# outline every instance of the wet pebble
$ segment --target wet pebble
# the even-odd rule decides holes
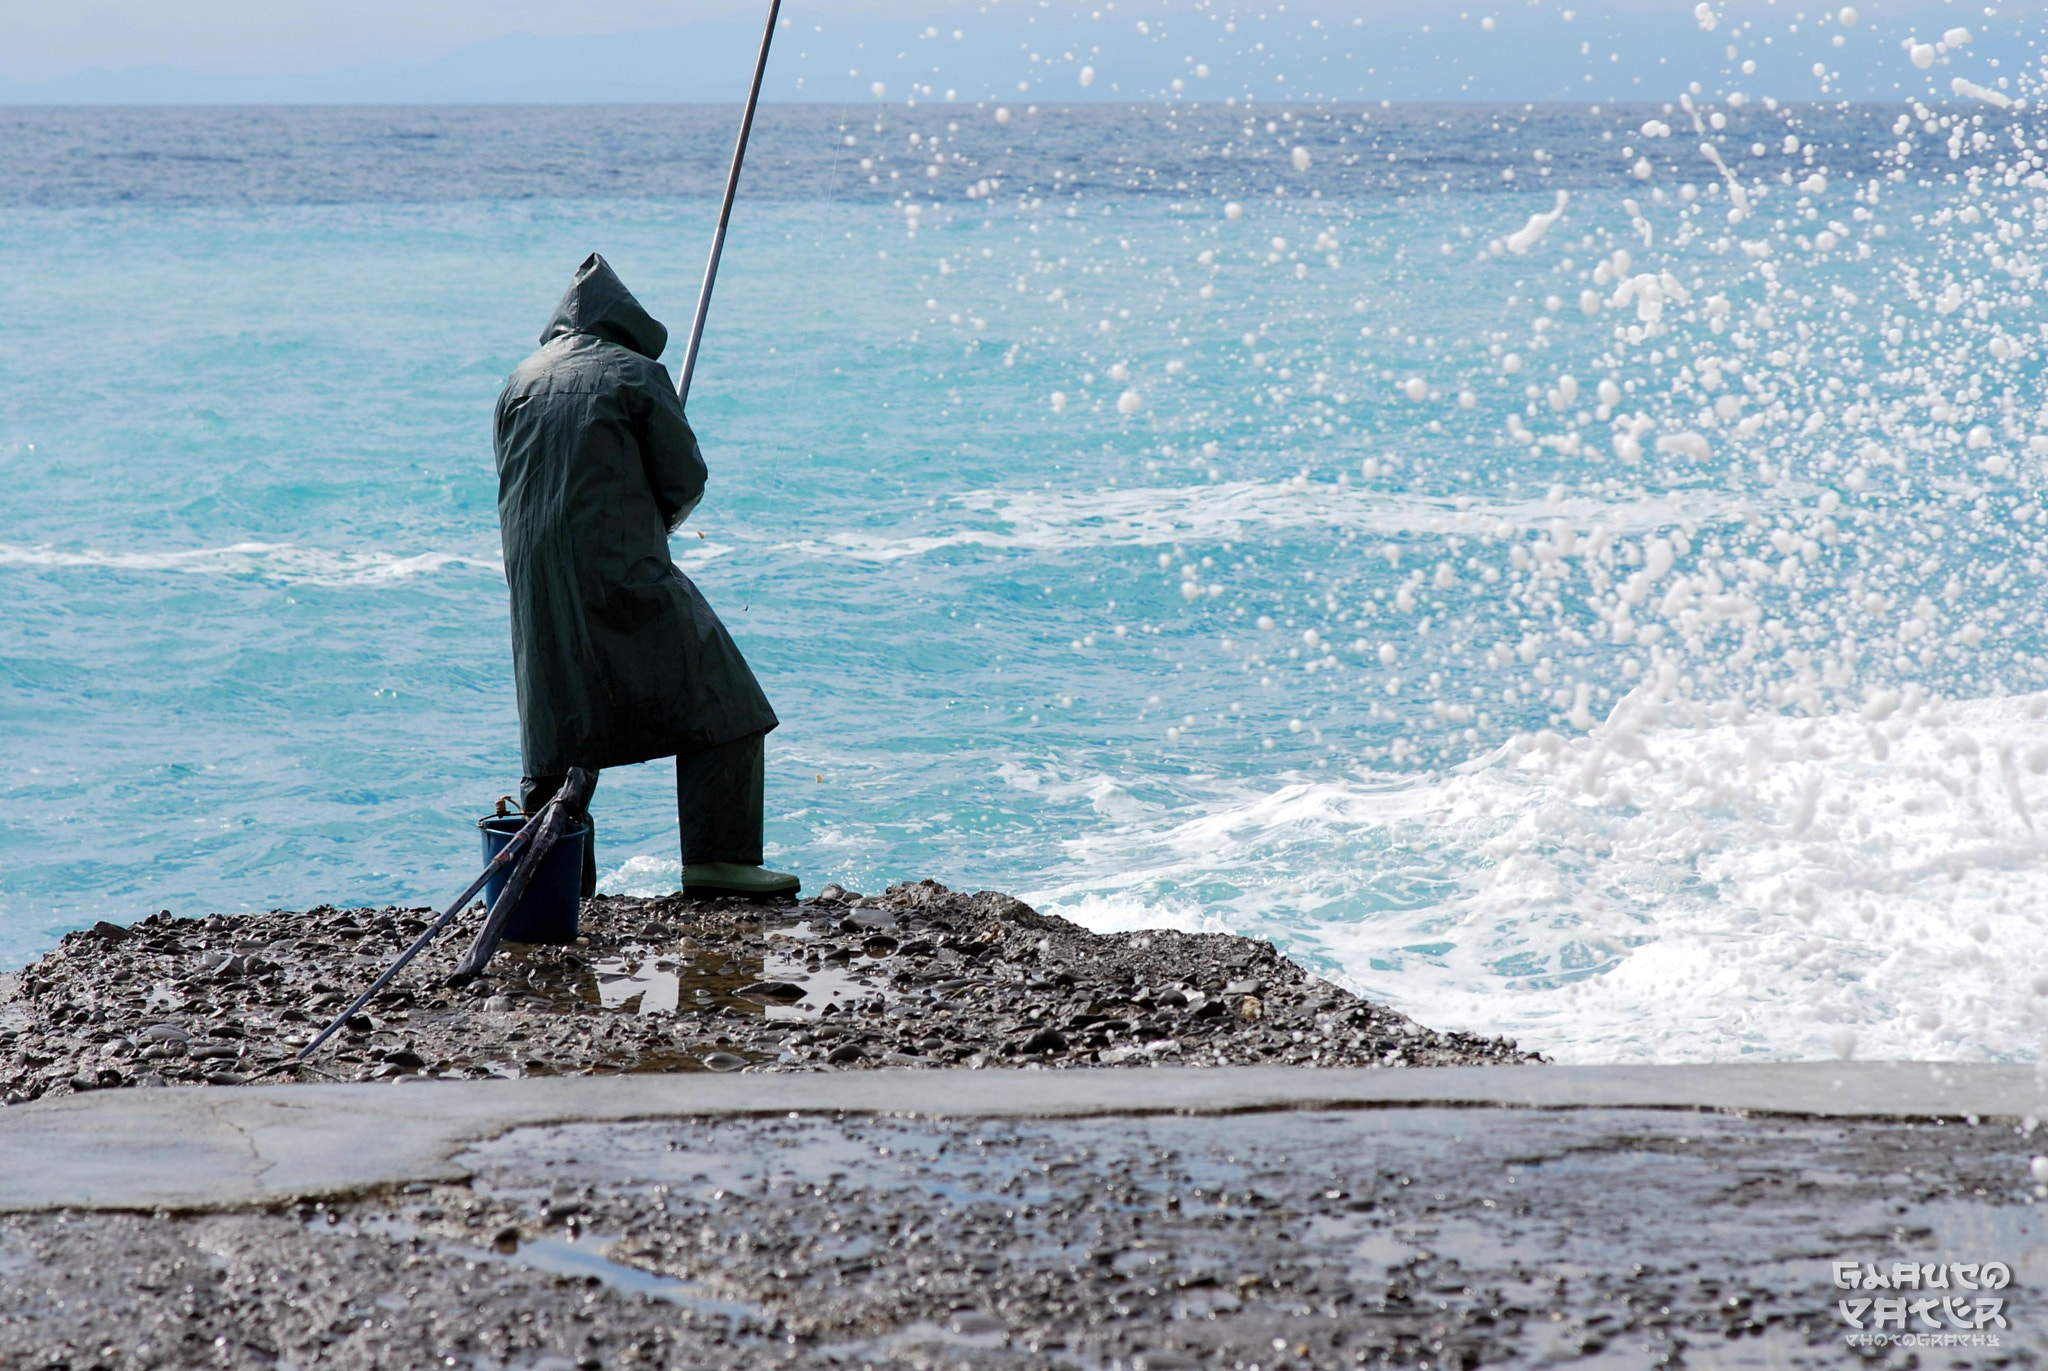
[[[748,985],[736,992],[740,997],[785,1002],[790,1002],[804,998],[807,993],[803,987],[787,981],[762,981]]]
[[[1019,1049],[1023,1053],[1033,1055],[1065,1051],[1068,1045],[1067,1038],[1057,1030],[1052,1028],[1044,1028],[1033,1034],[1022,1043]]]
[[[1339,1066],[1531,1061],[1506,1041],[1438,1033],[1311,977],[1266,945],[1224,935],[1166,931],[1100,936],[998,893],[961,894],[929,880],[766,911],[737,901],[602,897],[586,902],[578,944],[503,947],[484,977],[459,988],[446,979],[467,941],[459,928],[436,944],[301,1068],[264,1080],[473,1078],[602,1071],[869,1069],[1029,1062],[1047,1067],[1296,1062]],[[0,1100],[140,1084],[233,1083],[282,1064],[418,933],[430,911],[323,909],[198,920],[151,916],[116,939],[83,932],[0,987]]]

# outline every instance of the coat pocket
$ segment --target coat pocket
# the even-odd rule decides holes
[[[678,575],[672,565],[661,559],[646,557],[634,563],[620,582],[604,587],[599,598],[598,614],[607,625],[616,630],[630,632],[642,629],[677,612],[680,586]]]

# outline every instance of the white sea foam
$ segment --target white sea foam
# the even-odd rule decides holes
[[[1107,928],[1186,924],[1190,887],[1209,889],[1199,905],[1242,931],[1281,934],[1298,953],[1435,1024],[1510,1034],[1563,1059],[1585,1061],[1791,1059],[1835,1056],[2006,1059],[2037,1057],[2048,1037],[2048,912],[2039,893],[2048,877],[2048,695],[1944,703],[1879,695],[1863,711],[1810,718],[1698,705],[1672,696],[1670,681],[1640,686],[1586,737],[1528,736],[1449,776],[1301,782],[1230,796],[1179,823],[1108,825],[1069,844],[1079,870],[1036,896],[1050,908]]]
[[[401,581],[450,569],[501,570],[496,557],[437,552],[408,555],[306,547],[290,544],[246,542],[226,546],[162,552],[136,551],[71,550],[0,543],[0,567],[71,569],[82,568],[141,573],[153,572],[264,579],[303,584],[334,585],[370,585]]]
[[[1058,911],[1061,915],[1097,932],[1107,934],[1167,928],[1190,933],[1233,933],[1228,920],[1191,902],[1164,901],[1153,903],[1097,894],[1085,894],[1063,904]]]
[[[1506,524],[1519,530],[1565,522],[1583,530],[1602,526],[1619,535],[1729,515],[1735,507],[1732,497],[1713,491],[1689,490],[1634,500],[1603,501],[1579,495],[1553,500],[1488,501],[1422,497],[1299,479],[1277,482],[1235,482],[1175,487],[1125,487],[1090,491],[982,490],[955,497],[947,511],[952,527],[938,532],[847,529],[777,546],[776,552],[884,563],[960,547],[1054,551],[1122,545],[1151,546],[1181,542],[1240,541],[1254,534],[1312,527],[1386,537],[1434,532],[1479,536]]]
[[[333,586],[373,586],[391,584],[446,571],[471,571],[502,575],[502,562],[495,554],[428,552],[407,555],[271,543],[244,542],[220,547],[165,551],[130,551],[78,550],[0,543],[0,568],[51,569],[95,569],[135,573],[163,573],[254,579],[293,584]],[[686,568],[705,564],[732,551],[731,545],[702,542],[677,550],[673,561]]]
[[[630,857],[616,868],[600,873],[597,885],[601,893],[647,898],[674,894],[679,887],[681,867],[679,857],[661,857],[643,854]]]

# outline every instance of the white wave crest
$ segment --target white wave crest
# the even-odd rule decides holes
[[[1106,546],[1238,541],[1255,531],[1318,528],[1388,537],[1424,533],[1474,536],[1497,531],[1503,523],[1518,530],[1563,522],[1583,531],[1601,526],[1616,534],[1664,528],[1687,520],[1701,522],[1731,512],[1732,501],[1714,492],[1692,491],[1633,501],[1603,502],[1584,497],[1548,501],[1475,502],[1392,494],[1361,487],[1291,480],[1174,487],[1125,487],[1089,491],[985,490],[954,497],[941,516],[953,526],[938,532],[848,529],[776,546],[776,550],[809,556],[884,563],[960,547],[1053,551]]]
[[[95,569],[134,573],[165,573],[275,581],[288,584],[332,586],[378,586],[452,570],[502,575],[502,561],[494,554],[431,552],[406,555],[386,552],[320,548],[278,543],[244,542],[221,547],[168,551],[71,550],[0,542],[0,568],[51,569]],[[699,542],[675,551],[673,561],[684,568],[698,567],[733,551],[729,544]]]
[[[1819,1058],[2035,1059],[2048,1040],[2048,778],[2048,695],[1951,703],[1880,695],[1861,711],[1807,718],[1684,701],[1664,681],[1638,688],[1586,737],[1527,736],[1450,776],[1305,782],[1216,799],[1206,812],[1161,826],[1110,825],[1068,845],[1080,871],[1038,897],[1061,912],[1124,929],[1151,907],[1162,925],[1183,926],[1191,902],[1243,932],[1277,937],[1305,959],[1435,1025],[1505,1033],[1569,1061],[1615,1061]]]
[[[630,857],[617,867],[598,876],[597,888],[600,893],[645,898],[673,895],[680,887],[681,868],[679,856],[666,858],[643,854]]]
[[[227,546],[163,552],[71,550],[0,543],[0,567],[40,568],[87,568],[139,573],[151,572],[264,579],[315,585],[370,585],[400,581],[453,568],[501,571],[498,559],[467,554],[432,552],[410,555],[315,548],[286,544],[246,542]]]

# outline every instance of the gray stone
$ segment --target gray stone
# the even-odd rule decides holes
[[[804,998],[807,992],[803,987],[787,981],[763,981],[750,984],[735,992],[742,997],[781,1002],[791,1002]]]
[[[1068,1039],[1055,1028],[1047,1027],[1039,1030],[1024,1041],[1018,1049],[1023,1053],[1032,1055],[1062,1052],[1068,1049]]]

